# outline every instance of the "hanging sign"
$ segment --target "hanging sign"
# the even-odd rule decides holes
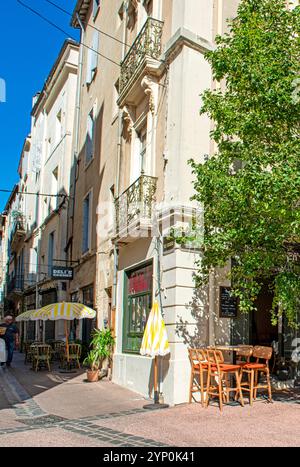
[[[73,268],[69,267],[52,266],[52,273],[51,275],[53,279],[66,280],[72,280],[73,278]]]

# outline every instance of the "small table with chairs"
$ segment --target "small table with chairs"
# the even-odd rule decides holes
[[[244,406],[243,391],[248,392],[250,405],[252,405],[257,395],[258,389],[268,389],[268,401],[272,403],[272,397],[270,380],[269,361],[272,355],[272,347],[242,345],[227,345],[195,349],[192,348],[188,349],[191,366],[191,371],[189,401],[191,404],[194,393],[199,392],[201,396],[201,405],[207,407],[212,397],[218,397],[220,411],[223,407],[223,404],[229,402],[229,397],[231,392],[235,392],[235,401],[239,400],[241,405]],[[233,361],[228,363],[224,361],[223,352],[233,352]],[[259,384],[259,377],[260,373],[266,374],[267,384]],[[246,380],[242,381],[244,376],[246,376]],[[253,357],[255,361],[251,361]]]

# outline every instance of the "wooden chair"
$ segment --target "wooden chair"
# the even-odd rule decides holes
[[[224,363],[224,358],[221,350],[207,349],[206,354],[208,365],[207,390],[206,407],[209,405],[210,396],[219,398],[219,407],[221,412],[222,410],[224,402],[229,402],[230,392],[236,392],[236,395],[240,397],[240,402],[242,406],[244,406],[243,397],[240,384],[240,365],[228,364]],[[235,376],[236,386],[230,387],[230,377]],[[212,377],[214,380],[214,384],[212,384]]]
[[[253,353],[253,346],[249,345],[243,345],[236,353],[236,355],[237,359],[236,364],[241,365],[243,365],[250,362],[250,359]]]
[[[34,370],[37,371],[43,367],[48,367],[48,370],[51,371],[50,363],[51,355],[51,346],[46,344],[39,344],[37,345],[33,344],[31,345],[32,355],[32,365]]]
[[[253,399],[256,399],[258,389],[267,389],[268,391],[269,402],[272,402],[272,396],[270,379],[269,360],[271,359],[273,351],[272,347],[258,346],[254,346],[252,356],[256,358],[256,362],[249,362],[241,366],[240,382],[242,390],[249,392],[250,405],[253,405]],[[258,378],[260,373],[264,373],[266,375],[267,383],[265,384],[258,384]],[[248,377],[248,381],[242,382],[242,378],[245,373]]]
[[[69,344],[68,349],[69,347],[69,366],[72,366],[74,363],[77,364],[78,368],[81,368],[79,358],[80,360],[81,352],[81,345],[79,344],[71,343],[73,344]],[[65,348],[65,351],[63,355],[63,366],[67,364],[68,362],[67,354]]]
[[[190,385],[189,392],[189,403],[192,403],[193,393],[200,392],[201,398],[201,404],[204,408],[204,376],[207,375],[208,370],[208,366],[206,356],[204,350],[202,349],[189,348],[188,350],[191,367]]]

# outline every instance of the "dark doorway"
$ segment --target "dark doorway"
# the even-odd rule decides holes
[[[250,321],[250,343],[254,345],[263,345],[270,346],[272,343],[272,341],[278,341],[278,327],[272,325],[271,320],[271,310],[272,306],[273,294],[270,289],[268,284],[264,284],[255,303],[257,310],[252,313],[252,318]]]
[[[96,326],[96,319],[83,319],[82,322],[82,343],[88,346],[90,344],[92,332],[93,330]],[[93,309],[94,307],[94,289],[93,284],[89,286],[84,288],[82,292],[83,292],[83,303],[89,307]]]
[[[58,302],[57,301],[57,290],[55,289],[50,289],[42,293],[42,306],[44,306]],[[54,340],[55,338],[55,321],[45,321],[44,323],[45,329],[45,333],[44,337],[46,342],[47,341]]]

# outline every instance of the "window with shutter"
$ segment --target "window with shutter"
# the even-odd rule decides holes
[[[93,81],[98,65],[98,61],[99,39],[99,33],[98,31],[94,31],[92,41],[90,46],[89,47],[87,57],[87,66],[86,83],[89,84]]]
[[[98,12],[100,8],[100,1],[102,0],[93,0],[93,18],[95,21],[95,16],[96,18]]]
[[[86,165],[89,163],[94,156],[94,152],[95,132],[95,126],[94,109],[92,109],[88,116],[87,123],[87,127],[86,148]]]
[[[49,235],[48,250],[48,276],[51,277],[53,263],[54,255],[54,237],[55,233],[53,232]]]
[[[92,57],[92,52],[93,52],[90,47],[87,51],[87,60],[86,77],[86,83],[89,84],[91,83],[92,79],[91,61]]]
[[[93,49],[92,54],[91,68],[92,74],[94,74],[97,68],[98,64],[98,59],[99,41],[99,33],[98,31],[94,31],[93,35],[93,39],[92,48]]]

